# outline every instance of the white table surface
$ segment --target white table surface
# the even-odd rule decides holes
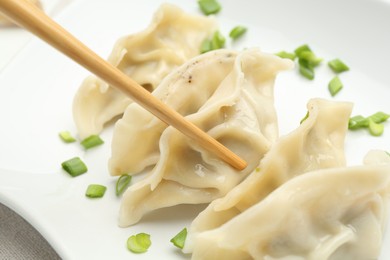
[[[61,259],[43,237],[27,222],[10,209],[0,203],[0,259],[32,259],[30,260]],[[0,27],[0,73],[15,56],[34,36],[18,28],[10,27]],[[41,0],[45,12],[54,17],[58,14],[71,2],[76,0]],[[390,3],[390,0],[381,0],[388,2]]]

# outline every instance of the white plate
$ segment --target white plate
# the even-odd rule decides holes
[[[37,228],[64,259],[126,259],[133,256],[139,259],[184,259],[189,257],[183,256],[168,240],[189,223],[202,206],[182,206],[161,210],[146,217],[137,225],[124,229],[116,226],[119,200],[114,194],[115,179],[109,176],[106,165],[110,152],[110,137],[113,129],[106,129],[102,136],[107,142],[101,147],[85,152],[76,144],[66,145],[59,140],[57,133],[62,130],[75,131],[71,113],[72,98],[82,80],[89,73],[38,40],[33,40],[3,72],[0,78],[0,116],[1,120],[0,137],[0,201],[17,211]],[[389,98],[390,88],[389,70],[390,66],[390,37],[388,29],[390,22],[390,6],[387,2],[370,0],[314,0],[234,1],[222,1],[223,11],[217,16],[225,34],[235,25],[242,24],[249,27],[247,35],[231,47],[238,48],[257,46],[266,51],[292,50],[300,44],[308,43],[317,54],[328,60],[339,56],[352,70],[341,75],[345,87],[334,99],[354,101],[355,105],[353,113],[368,115],[380,110],[390,112]],[[153,13],[162,1],[156,0],[140,1],[97,0],[93,1],[77,1],[65,11],[58,21],[103,57],[107,57],[115,41],[121,36],[141,30],[147,26]],[[320,68],[314,81],[309,81],[301,77],[294,71],[281,74],[276,83],[276,101],[282,135],[294,129],[306,111],[306,101],[315,96],[331,98],[327,90],[327,83],[333,75],[324,63]],[[390,150],[390,124],[386,123],[384,136],[376,138],[363,131],[348,133],[346,148],[349,164],[358,164],[366,152],[372,148]],[[128,237],[139,232],[151,233],[153,244],[147,253],[135,256],[127,250],[125,244]],[[89,172],[76,178],[71,178],[61,170],[60,162],[77,155],[82,157],[89,166]],[[84,195],[86,186],[91,183],[102,183],[109,187],[104,199],[88,200]],[[195,1],[171,1],[191,13],[199,12]],[[387,232],[381,259],[390,259],[390,236]]]
[[[0,26],[0,39],[1,37],[0,46],[0,57],[1,55],[0,64],[0,72],[17,53],[21,49],[28,43],[33,36],[29,33],[16,27],[8,26]],[[59,13],[68,5],[74,0],[39,0],[45,13],[52,17],[56,16]]]

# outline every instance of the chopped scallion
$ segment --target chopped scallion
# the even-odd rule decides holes
[[[368,126],[368,122],[367,118],[364,117],[360,115],[356,115],[358,116],[351,117],[349,120],[348,127],[351,130],[353,130],[361,128],[366,127]]]
[[[119,177],[116,183],[116,195],[118,196],[123,193],[123,192],[129,184],[132,178],[132,176],[125,174]]]
[[[318,57],[311,51],[301,51],[298,56],[299,59],[306,60],[311,66],[315,67],[319,65],[322,61],[323,59]]]
[[[76,140],[71,134],[69,131],[62,131],[59,133],[59,137],[62,138],[60,139],[66,143],[71,143],[76,141]]]
[[[375,136],[379,136],[383,134],[384,130],[384,125],[379,123],[375,123],[370,117],[368,120],[368,128],[371,135]]]
[[[103,144],[105,142],[97,135],[92,135],[84,139],[81,143],[81,144],[85,149],[89,149],[96,146]]]
[[[216,31],[213,36],[211,42],[211,46],[212,50],[214,50],[219,49],[224,47],[226,41],[224,36],[218,31]]]
[[[215,0],[198,0],[198,3],[200,8],[205,15],[215,14],[219,12],[221,9],[221,5]]]
[[[98,184],[90,184],[87,188],[85,195],[90,198],[100,198],[104,196],[106,189],[106,187],[102,185]]]
[[[299,66],[299,70],[300,74],[310,80],[313,80],[315,76],[313,67],[308,61],[301,59],[298,60]]]
[[[145,233],[138,233],[140,234],[130,236],[127,241],[127,248],[134,253],[143,253],[147,251],[151,244],[150,235]]]
[[[301,53],[307,51],[311,52],[311,51],[310,47],[306,44],[302,45],[295,49],[294,51],[297,56],[300,57]]]
[[[185,227],[184,229],[180,231],[177,235],[170,240],[175,246],[181,249],[183,249],[187,235],[187,230]]]
[[[314,71],[314,67],[318,66],[322,61],[322,58],[320,58],[315,55],[307,44],[300,46],[294,50],[294,52],[298,58],[299,70],[300,74],[307,78],[308,79],[313,80],[315,76]]]
[[[205,53],[210,51],[219,49],[224,47],[226,39],[225,38],[219,31],[216,31],[213,35],[211,39],[205,39],[202,43],[200,49],[200,53]]]
[[[376,123],[381,123],[386,121],[390,116],[390,115],[383,112],[378,112],[368,117],[371,119]]]
[[[336,76],[329,82],[328,87],[329,91],[332,96],[335,96],[343,87],[343,85],[341,81],[338,76]]]
[[[339,73],[350,70],[349,69],[349,67],[339,59],[334,59],[328,62],[328,66],[336,73]]]
[[[384,126],[382,123],[386,121],[390,116],[390,115],[387,114],[383,112],[378,112],[368,117],[364,117],[360,115],[355,116],[350,118],[349,120],[348,127],[349,129],[353,130],[361,128],[368,128],[369,131],[371,135],[375,136],[379,136],[383,134],[384,130]]]
[[[247,28],[243,26],[238,26],[234,27],[231,31],[230,30],[229,37],[234,40],[242,36],[247,30]]]
[[[306,116],[305,114],[304,118],[301,119],[300,124],[302,124],[309,116],[309,111],[307,111]]]
[[[61,164],[63,169],[67,172],[73,177],[76,177],[88,171],[87,167],[82,160],[78,157],[75,157],[66,161],[65,161]]]
[[[282,58],[286,58],[288,59],[295,60],[296,56],[296,54],[294,53],[290,53],[285,51],[281,51],[275,54],[276,55]]]
[[[209,39],[205,39],[202,43],[200,49],[200,53],[202,54],[208,52],[212,50],[211,40]]]

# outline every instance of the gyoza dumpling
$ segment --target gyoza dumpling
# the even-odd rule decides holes
[[[260,163],[258,170],[254,172],[246,179],[232,190],[224,197],[214,201],[202,212],[197,216],[191,225],[185,247],[183,252],[192,252],[192,243],[200,232],[216,228],[240,214],[269,195],[274,190],[284,183],[296,176],[312,170],[345,166],[344,145],[344,141],[348,125],[348,121],[352,108],[352,103],[328,101],[321,99],[311,99],[307,105],[309,115],[307,119],[294,131],[288,135],[279,139]]]
[[[108,61],[150,91],[154,90],[164,77],[176,67],[182,64],[189,59],[199,54],[201,42],[210,36],[217,28],[215,19],[206,17],[187,14],[177,7],[170,4],[163,4],[155,14],[152,22],[147,29],[139,33],[122,38],[116,43]],[[80,137],[84,138],[92,134],[98,134],[106,123],[115,117],[122,114],[127,106],[132,102],[128,97],[94,76],[90,76],[83,82],[74,99],[73,108],[73,115]]]
[[[315,171],[296,177],[284,184],[264,199],[218,228],[203,232],[196,237],[192,259],[244,259],[323,260],[330,259],[334,260],[377,259],[379,255],[387,216],[387,210],[390,187],[390,158],[388,155],[387,164],[337,168]]]
[[[110,164],[110,170],[113,175],[138,172],[149,166],[156,164],[153,169],[149,168],[146,178],[131,186],[123,196],[120,212],[120,226],[127,226],[135,223],[146,213],[156,209],[186,203],[190,204],[207,203],[226,194],[229,190],[243,180],[256,166],[278,136],[277,120],[273,102],[273,87],[276,75],[279,71],[291,68],[293,64],[291,61],[253,49],[238,53],[227,50],[214,51],[194,58],[169,75],[153,93],[157,97],[177,111],[248,162],[248,168],[239,172],[215,157],[184,136],[175,129],[167,126],[134,103],[127,108],[123,117],[115,126]]]

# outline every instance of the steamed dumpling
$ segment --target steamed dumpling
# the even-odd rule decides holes
[[[326,169],[314,171],[297,177],[284,184],[264,199],[218,228],[203,232],[196,238],[192,259],[260,259],[307,260],[330,259],[335,260],[378,259],[387,216],[387,209],[390,185],[390,158],[387,154],[387,162],[379,165],[371,165]]]
[[[189,61],[168,76],[153,94],[248,162],[248,168],[239,172],[212,155],[184,136],[175,129],[167,126],[134,103],[127,108],[123,118],[115,125],[110,163],[111,174],[136,173],[146,169],[147,175],[144,179],[130,187],[123,196],[120,212],[120,226],[135,224],[145,213],[164,207],[187,203],[191,204],[206,203],[224,195],[254,170],[263,156],[269,149],[278,136],[277,120],[273,102],[273,87],[276,75],[279,71],[292,68],[293,62],[253,49],[238,53],[227,50],[220,50],[204,54]]]
[[[297,176],[313,170],[326,168],[341,167],[346,165],[344,153],[344,141],[347,129],[348,121],[352,108],[352,104],[345,102],[337,102],[320,99],[311,99],[307,106],[309,114],[308,118],[294,131],[288,135],[279,139],[260,163],[258,170],[254,172],[246,179],[232,190],[224,197],[214,201],[202,212],[198,216],[190,226],[184,251],[190,253],[193,249],[193,243],[198,235],[203,232],[208,230],[217,228],[236,217],[249,208],[265,198],[274,190],[284,183]]]
[[[166,75],[173,69],[193,57],[199,54],[200,46],[203,40],[209,37],[217,28],[215,19],[201,16],[196,16],[187,14],[177,7],[170,4],[163,4],[155,14],[152,22],[147,29],[139,33],[122,38],[116,44],[108,60],[112,64],[150,91],[154,90]],[[90,76],[83,82],[74,99],[73,108],[73,115],[80,137],[84,138],[92,134],[98,134],[103,128],[104,124],[123,113],[125,109],[132,101],[119,91],[113,88],[95,76]]]

